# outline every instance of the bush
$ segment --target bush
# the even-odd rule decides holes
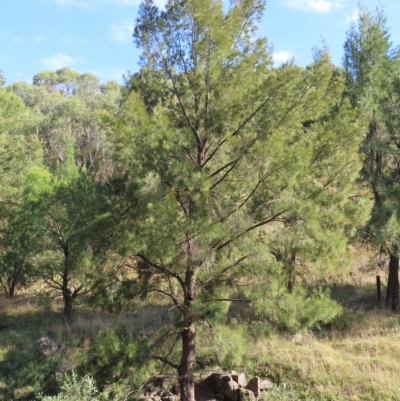
[[[60,393],[56,396],[46,396],[40,395],[39,398],[40,401],[56,401],[54,400],[63,401],[100,401],[100,398],[98,396],[98,391],[95,382],[93,378],[87,376],[83,378],[79,378],[77,374],[73,370],[70,375],[68,374],[65,375],[63,384],[60,387]]]

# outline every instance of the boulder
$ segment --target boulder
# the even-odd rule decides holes
[[[239,391],[239,401],[251,401],[256,399],[256,398],[253,392],[250,390],[244,388],[240,388]]]
[[[221,374],[217,373],[214,372],[201,379],[197,384],[197,385],[200,389],[207,390],[212,392],[216,392],[217,390],[217,383]]]
[[[217,385],[216,389],[218,393],[223,394],[225,401],[239,401],[239,384],[234,381],[230,375],[220,375],[217,380]]]
[[[262,381],[261,381],[259,385],[260,391],[264,391],[269,389],[273,387],[273,382],[267,379],[266,379]]]
[[[257,399],[260,393],[260,381],[259,377],[254,377],[254,378],[250,380],[245,388],[253,392],[256,398],[257,396]]]
[[[232,373],[231,376],[234,381],[239,384],[239,386],[244,388],[247,386],[247,382],[246,378],[245,373],[241,372],[243,373]]]
[[[197,385],[195,385],[195,398],[196,400],[209,401],[215,401],[215,399],[214,390],[201,388]]]

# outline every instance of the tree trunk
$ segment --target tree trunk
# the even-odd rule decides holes
[[[397,309],[399,304],[399,278],[398,274],[399,270],[399,258],[391,254],[389,264],[389,272],[387,285],[386,298],[386,307],[391,309],[393,311]]]
[[[180,388],[181,396],[181,401],[195,401],[193,372],[195,363],[195,325],[193,322],[189,327],[185,327],[182,331],[181,335],[182,337],[182,352],[181,361],[178,370]]]
[[[18,269],[16,266],[14,269],[14,271],[10,278],[9,276],[8,285],[8,297],[11,299],[15,296],[17,287],[18,279],[20,276],[19,274],[22,269]]]
[[[7,274],[5,280],[1,279],[0,282],[2,287],[3,287],[5,294],[7,298],[11,299],[15,296],[17,283],[17,278],[13,275],[11,275]]]
[[[72,310],[73,304],[73,298],[71,292],[69,288],[70,275],[69,262],[70,264],[69,255],[70,257],[68,246],[68,242],[64,248],[64,270],[62,278],[62,291],[64,307],[63,312],[63,323],[68,325],[71,321]]]
[[[16,280],[12,279],[12,280],[9,286],[9,291],[8,296],[11,300],[15,295],[16,285]]]
[[[195,401],[194,381],[193,374],[195,363],[195,346],[196,328],[191,303],[196,299],[196,278],[197,268],[193,267],[187,269],[186,273],[184,295],[185,293],[184,312],[184,327],[181,332],[182,342],[182,352],[180,364],[178,368],[178,373],[181,395],[181,401]]]
[[[63,291],[63,301],[64,305],[63,312],[63,323],[68,325],[71,321],[73,304],[73,299],[68,288],[64,288]]]

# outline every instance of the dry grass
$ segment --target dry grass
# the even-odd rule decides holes
[[[350,337],[335,340],[319,339],[312,335],[305,335],[300,343],[295,343],[281,337],[275,336],[267,340],[259,340],[254,348],[258,352],[254,356],[262,373],[271,377],[280,382],[287,382],[307,399],[324,400],[400,400],[398,377],[400,354],[400,337],[397,333],[389,335],[365,336],[360,338]]]
[[[217,364],[224,368],[244,369],[250,374],[257,374],[270,377],[278,384],[286,383],[292,391],[272,399],[290,400],[375,401],[400,401],[399,371],[400,367],[400,315],[387,312],[375,302],[375,275],[380,270],[373,270],[374,252],[354,249],[352,256],[353,263],[324,282],[330,286],[333,298],[343,305],[343,314],[329,324],[298,336],[296,341],[288,334],[275,332],[261,327],[245,330],[243,325],[221,327],[217,334],[217,328],[212,334],[208,326],[199,327],[199,355],[207,363],[206,370]],[[161,327],[172,318],[168,307],[155,299],[135,311],[114,314],[81,306],[77,308],[73,324],[67,327],[61,324],[61,306],[59,300],[38,299],[33,292],[28,291],[18,295],[14,300],[1,299],[0,313],[7,328],[0,330],[0,387],[9,386],[1,375],[2,370],[16,350],[34,355],[35,341],[40,337],[49,336],[62,345],[69,368],[73,368],[84,362],[90,353],[98,333],[110,327],[124,326],[132,338],[144,329]]]

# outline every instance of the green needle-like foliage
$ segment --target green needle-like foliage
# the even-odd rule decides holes
[[[374,206],[367,230],[370,235],[370,239],[386,253],[390,255],[389,274],[386,297],[386,305],[394,310],[398,307],[399,299],[399,287],[398,270],[400,251],[399,210],[398,193],[399,159],[399,149],[400,138],[398,128],[399,114],[397,110],[398,100],[398,85],[400,70],[400,51],[391,45],[385,17],[381,9],[371,12],[366,9],[360,9],[360,17],[357,27],[354,23],[348,32],[345,47],[344,65],[347,81],[347,91],[354,105],[358,106],[360,111],[368,120],[368,126],[362,148],[364,156],[364,164],[361,177],[369,186],[373,194],[374,200]]]
[[[178,370],[182,400],[194,400],[192,372],[195,365],[196,323],[203,320],[220,320],[224,310],[217,303],[228,303],[233,290],[246,287],[246,293],[259,312],[264,304],[269,321],[277,321],[275,307],[291,311],[288,328],[301,328],[332,318],[340,310],[322,291],[311,298],[301,288],[288,295],[282,278],[289,267],[282,260],[301,257],[314,261],[325,258],[334,248],[345,248],[346,236],[352,233],[365,207],[351,196],[357,193],[354,183],[361,165],[357,152],[363,127],[348,101],[343,97],[344,79],[324,53],[305,70],[291,63],[274,69],[266,40],[253,36],[265,5],[261,0],[234,1],[225,12],[222,2],[209,0],[169,1],[161,13],[151,0],[145,0],[140,7],[134,34],[135,42],[142,50],[143,72],[131,82],[133,91],[127,97],[119,119],[104,118],[104,123],[114,130],[116,163],[120,177],[126,183],[120,193],[119,206],[112,207],[120,213],[109,214],[114,226],[114,249],[126,258],[126,263],[135,272],[130,293],[123,284],[117,287],[132,298],[154,293],[165,296],[180,314],[174,325],[181,335],[180,362],[153,355]],[[133,198],[127,196],[126,187],[137,187]],[[304,305],[313,304],[298,314]],[[162,85],[163,91],[151,92]],[[293,308],[291,302],[301,302]]]

